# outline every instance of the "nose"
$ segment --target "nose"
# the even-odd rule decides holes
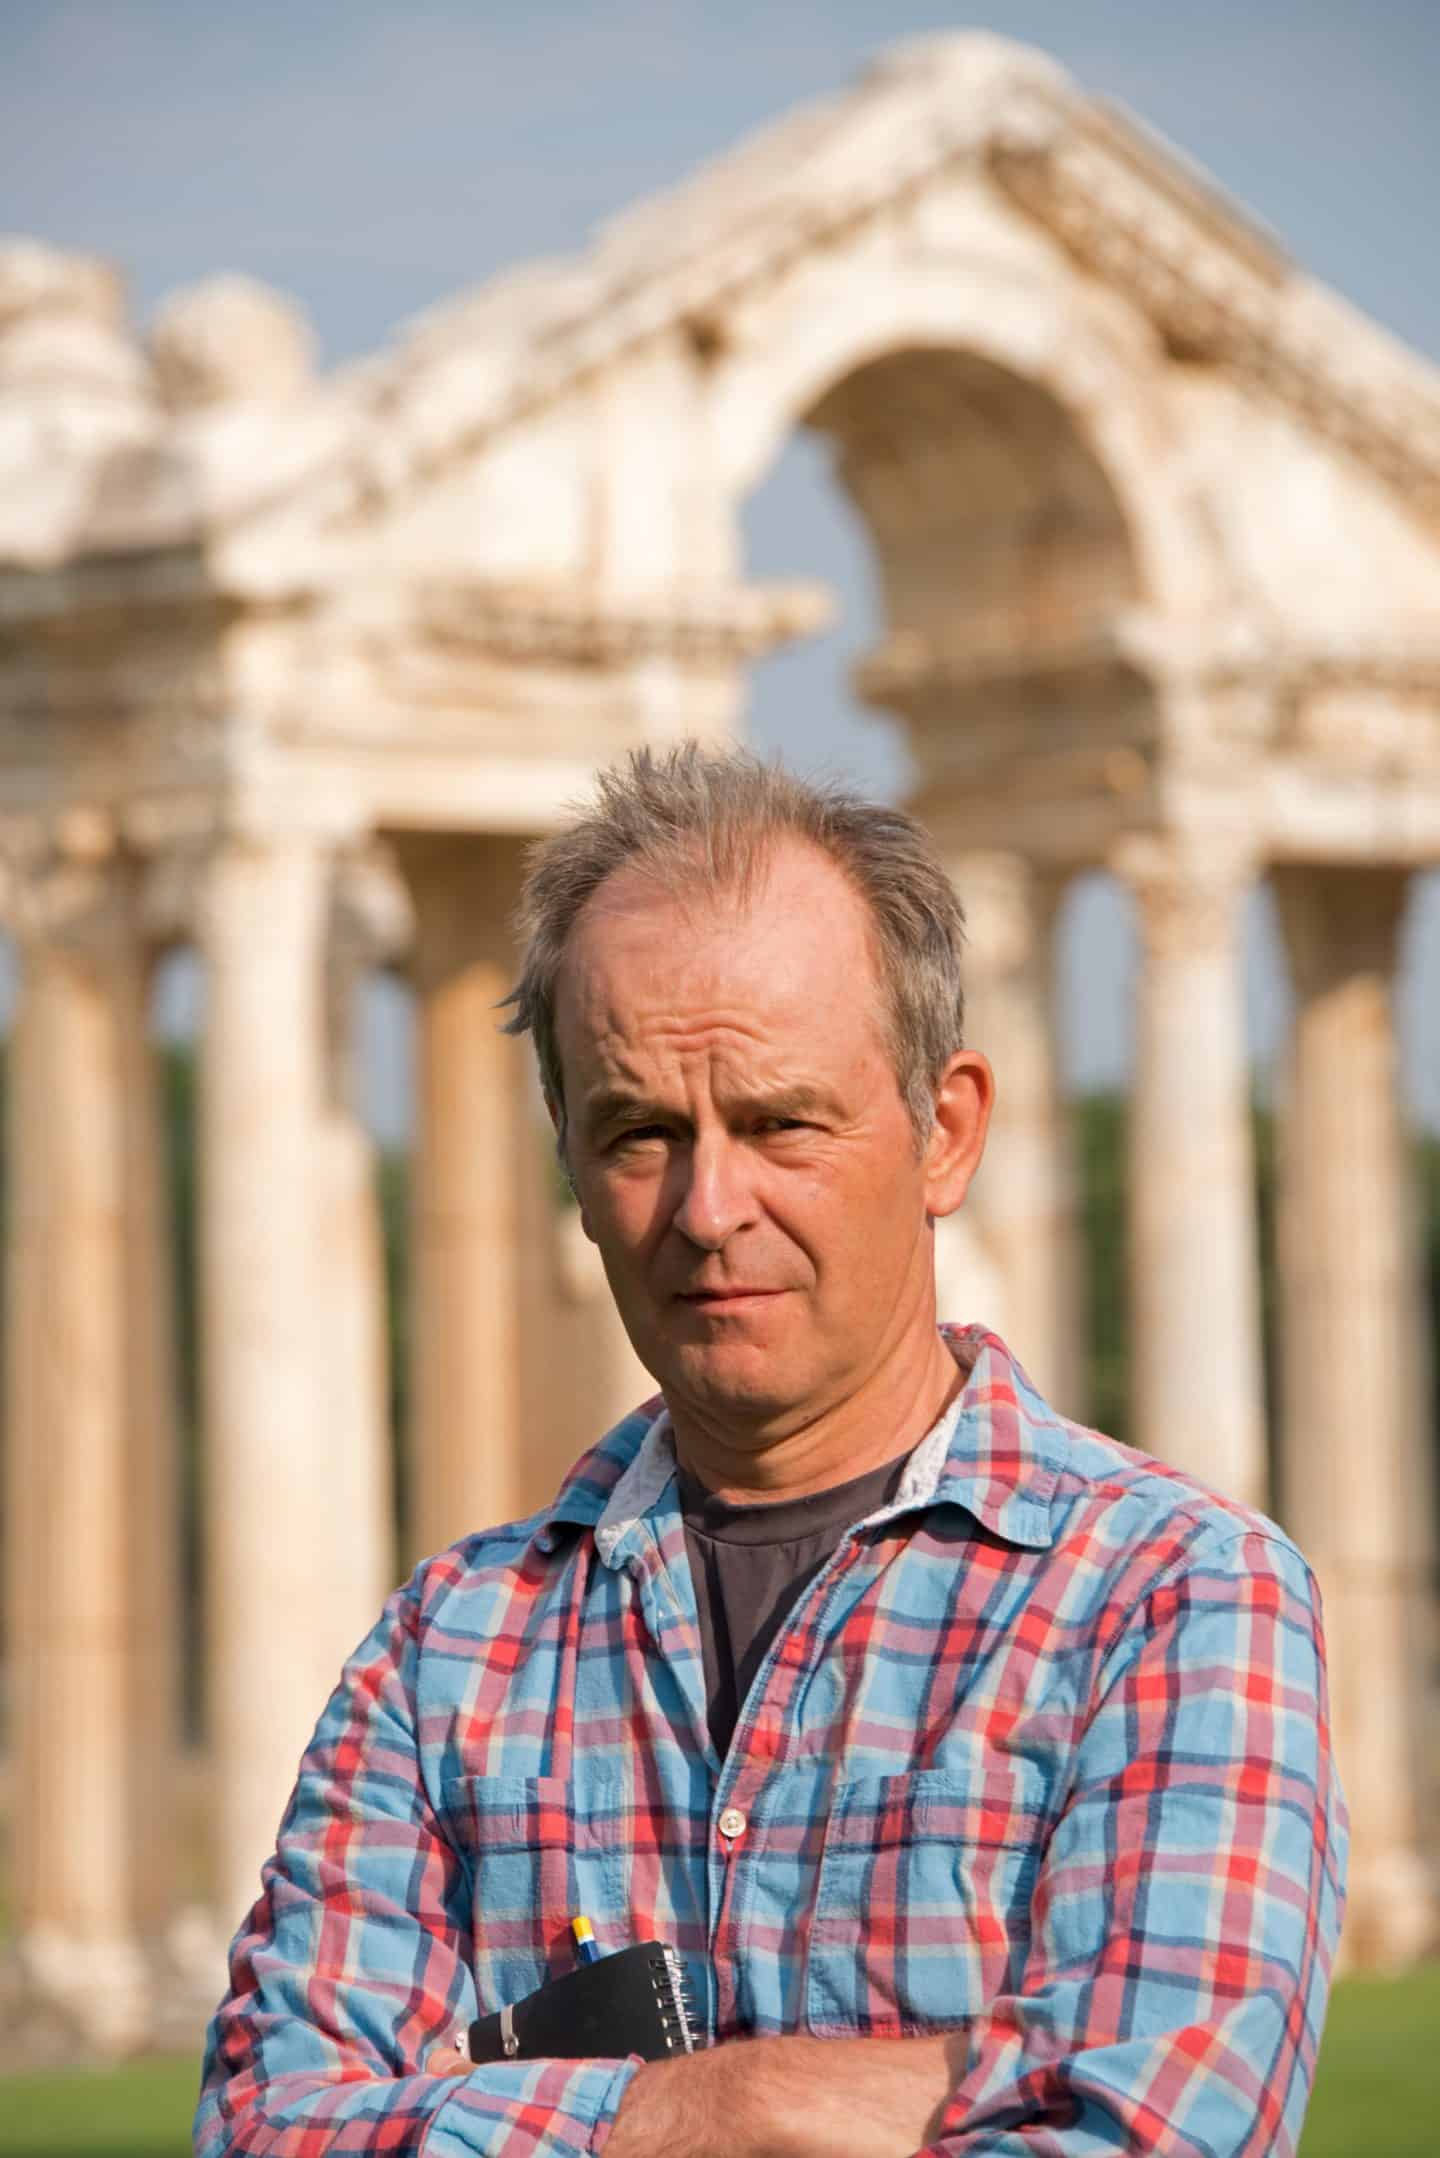
[[[683,1181],[671,1223],[690,1243],[706,1251],[719,1251],[737,1231],[753,1223],[756,1206],[750,1189],[746,1149],[724,1133],[698,1137],[679,1157],[677,1166]]]

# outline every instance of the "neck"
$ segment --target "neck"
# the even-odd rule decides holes
[[[923,1336],[909,1340],[900,1356],[888,1358],[843,1399],[790,1414],[779,1430],[738,1429],[683,1404],[668,1401],[678,1458],[717,1497],[738,1504],[802,1497],[846,1483],[913,1449],[960,1392],[967,1377],[932,1324]]]

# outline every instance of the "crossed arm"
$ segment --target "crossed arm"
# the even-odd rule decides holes
[[[961,2043],[954,2036],[904,2039],[818,2039],[795,2036],[734,2043],[682,2059],[645,2065],[630,2082],[605,2145],[606,2158],[820,2158],[843,2151],[845,2158],[907,2158],[937,2136],[956,2073]],[[470,2073],[466,2057],[446,2046],[426,2064],[432,2072],[457,2076]]]
[[[1029,1950],[1014,1989],[944,2036],[902,2039],[756,2038],[671,2063],[521,2061],[471,2071],[445,2053],[448,2034],[471,2013],[464,1876],[413,1778],[414,1611],[402,1594],[352,1667],[309,1752],[265,1890],[233,1954],[232,1989],[213,2026],[196,2141],[197,2158],[317,2158],[373,2150],[435,2158],[555,2158],[604,2149],[611,2158],[941,2158],[1093,2158],[1150,2151],[1180,2158],[1283,2158],[1294,2149],[1318,2045],[1329,1959],[1338,1929],[1344,1830],[1329,1766],[1323,1667],[1311,1583],[1288,1547],[1256,1534],[1227,1563],[1161,1584],[1135,1612],[1101,1671],[1067,1798],[1037,1873]]]

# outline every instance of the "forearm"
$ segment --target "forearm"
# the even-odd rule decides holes
[[[639,2069],[621,2104],[606,2147],[606,2158],[910,2158],[936,2133],[952,2083],[956,2040],[939,2037],[906,2039],[817,2039],[796,2036],[735,2042],[689,2058]]]
[[[332,2081],[304,2075],[285,2075],[243,2092],[215,2087],[202,2104],[194,2135],[197,2158],[271,2158],[282,2150],[290,2158],[326,2158],[333,2152],[425,2149],[428,2158],[507,2158],[511,2152],[530,2158],[572,2157],[602,2141],[633,2068],[620,2062],[545,2061],[496,2064],[462,2078],[433,2072]]]

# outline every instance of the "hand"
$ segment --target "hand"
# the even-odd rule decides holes
[[[469,2075],[473,2065],[468,2055],[453,2044],[448,2043],[433,2050],[425,2059],[423,2073],[450,2076]]]

